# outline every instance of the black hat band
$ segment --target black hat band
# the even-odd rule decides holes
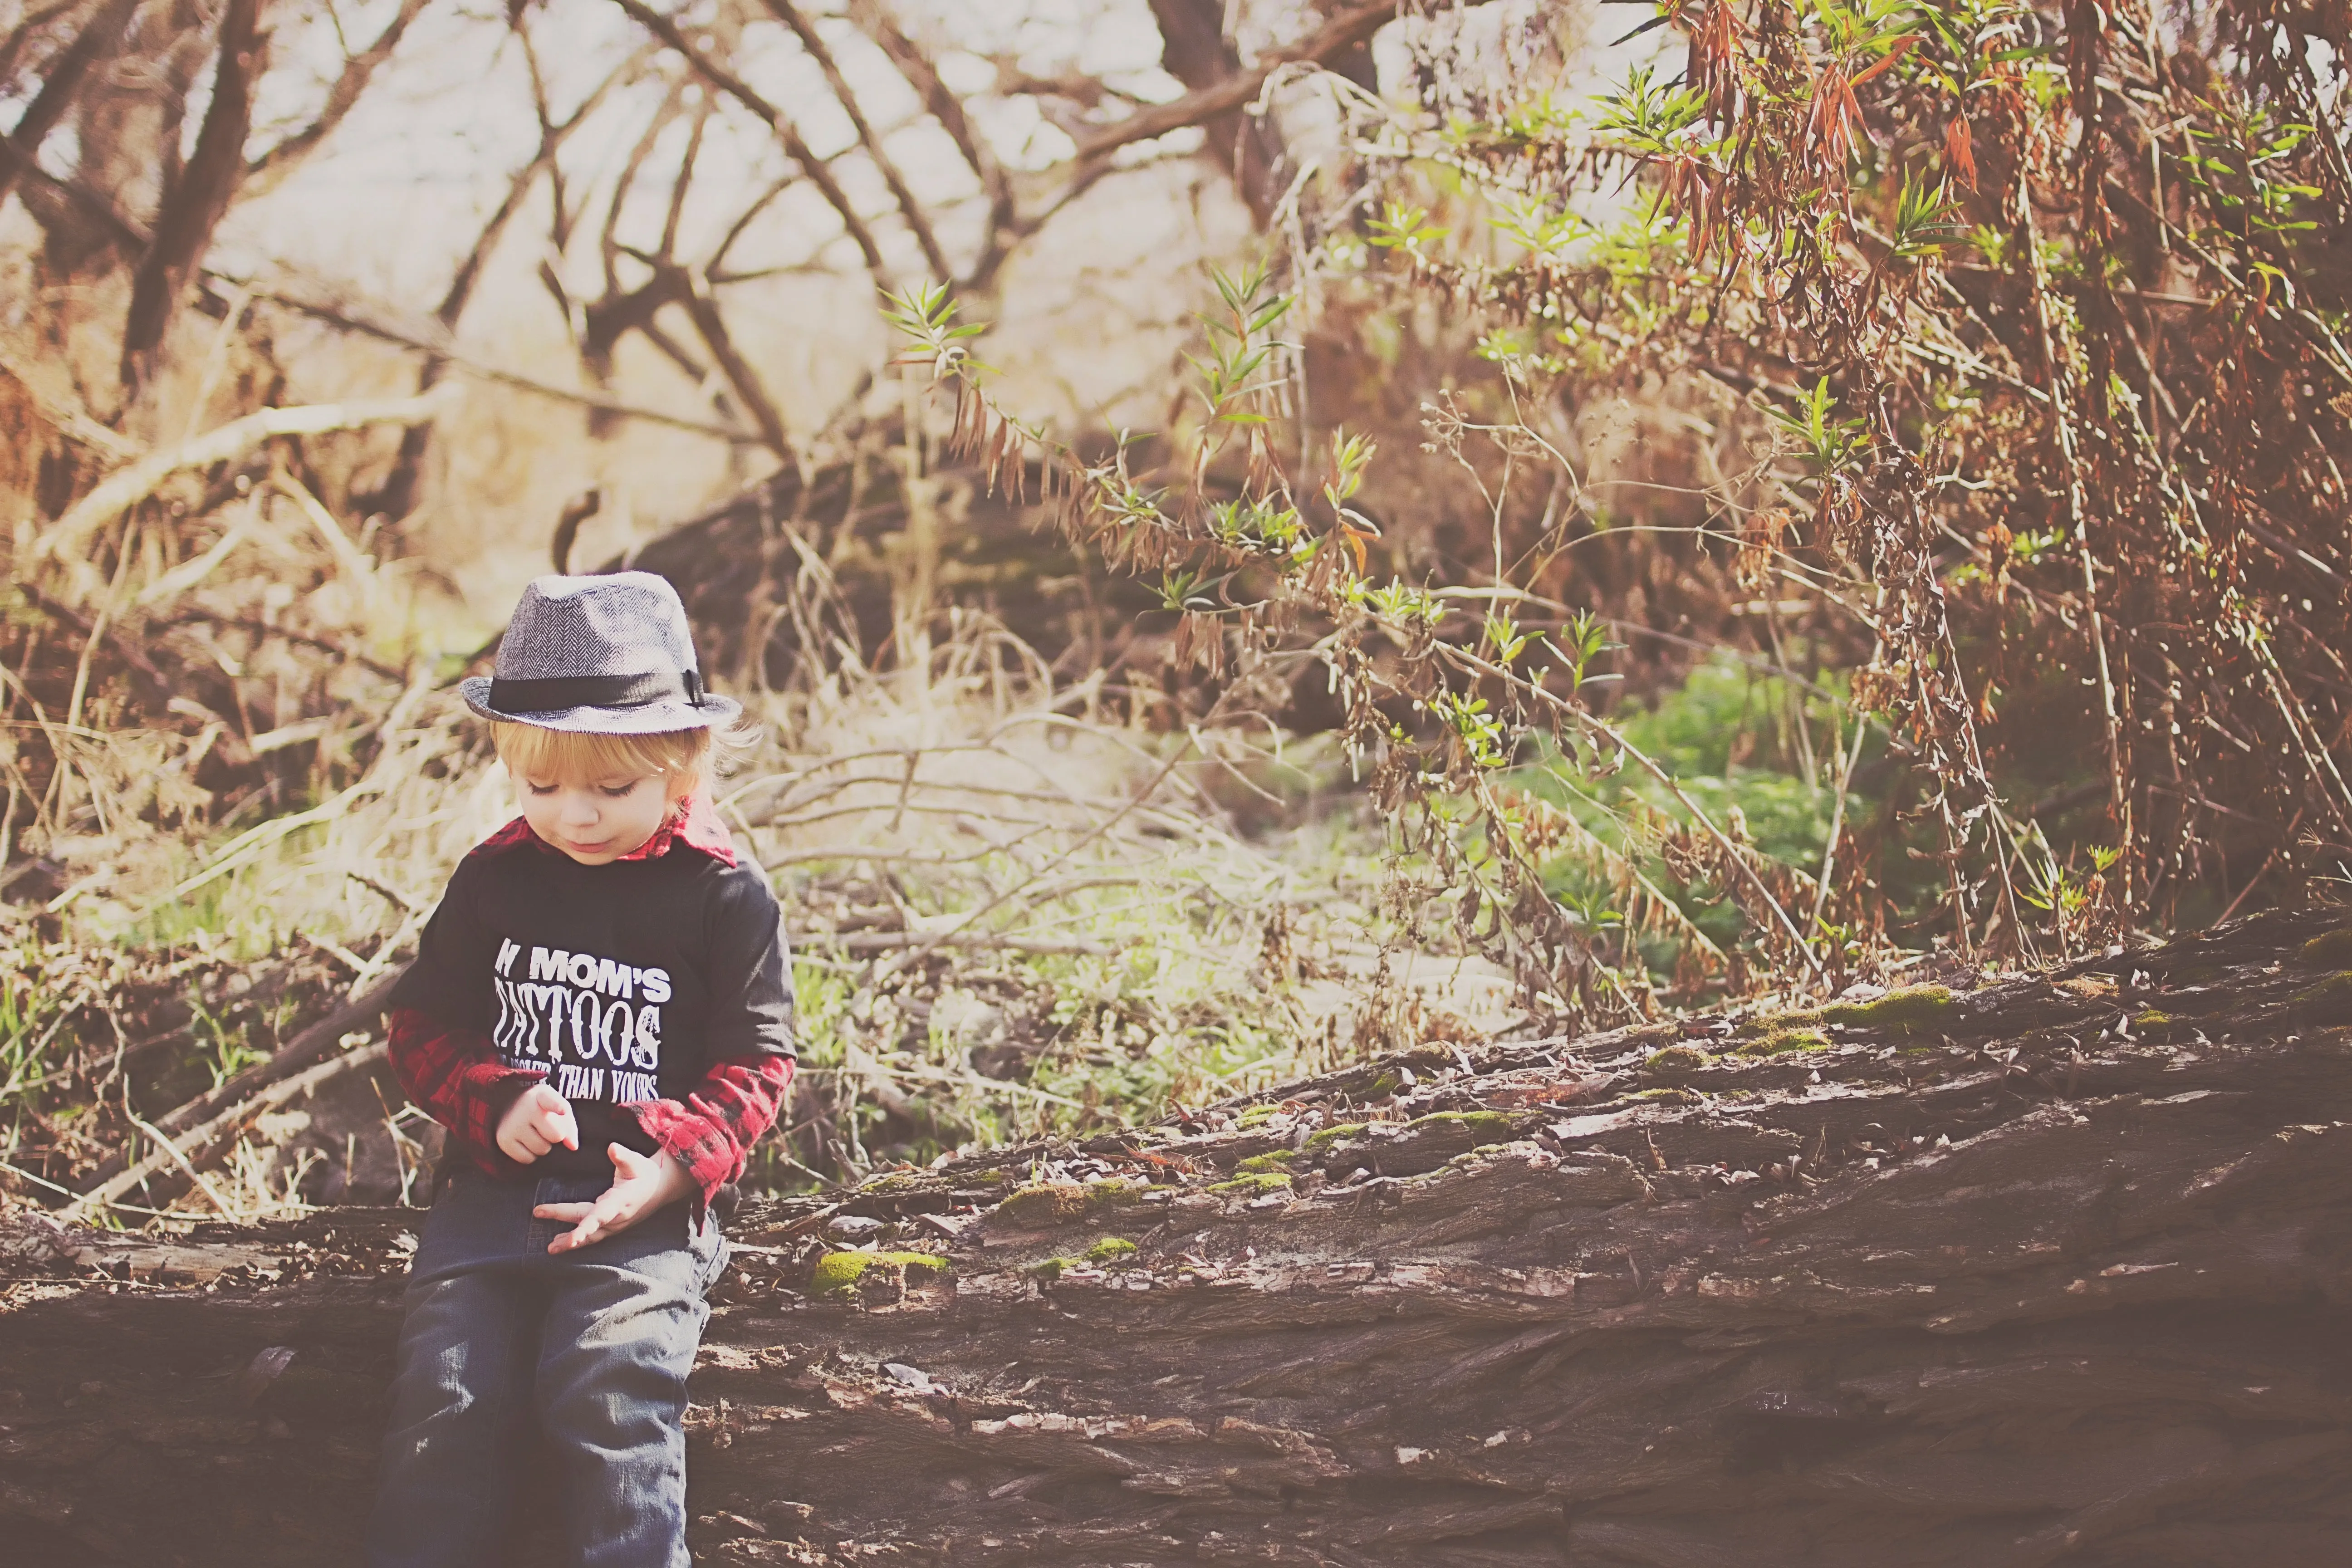
[[[700,709],[704,694],[698,669],[689,668],[682,672],[655,671],[634,675],[570,677],[530,679],[493,679],[485,705],[500,712],[551,712],[579,708],[634,708],[668,700],[681,700]]]

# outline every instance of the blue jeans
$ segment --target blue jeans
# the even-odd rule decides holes
[[[547,1245],[566,1226],[531,1216],[535,1204],[590,1201],[610,1184],[604,1177],[502,1182],[467,1169],[449,1177],[427,1218],[409,1278],[376,1504],[366,1532],[368,1568],[487,1568],[498,1561],[529,1450],[543,1438],[554,1453],[568,1562],[584,1568],[687,1568],[684,1434],[687,1381],[709,1313],[704,1296],[725,1266],[726,1247],[714,1217],[693,1226],[687,1203],[672,1204],[623,1232],[579,1250],[551,1256]]]

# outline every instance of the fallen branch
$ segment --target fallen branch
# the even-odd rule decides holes
[[[353,1001],[302,1032],[268,1059],[228,1079],[210,1091],[154,1119],[153,1125],[165,1135],[175,1136],[188,1129],[215,1124],[270,1088],[304,1071],[338,1049],[342,1035],[377,1017],[406,965],[403,966]],[[142,1162],[136,1174],[119,1153],[94,1170],[74,1208],[86,1213],[85,1205],[101,1206],[128,1193],[163,1166],[160,1155]]]
[[[154,1152],[80,1197],[60,1212],[68,1218],[85,1218],[176,1167],[194,1182],[221,1212],[235,1219],[236,1214],[203,1173],[227,1152],[236,1135],[258,1118],[306,1096],[333,1079],[386,1059],[389,1046],[379,1042],[321,1062],[237,1102],[179,1138],[134,1117],[134,1123],[161,1147]]]
[[[258,410],[173,447],[151,453],[106,477],[43,533],[31,552],[33,561],[56,560],[65,563],[85,594],[96,584],[97,573],[85,558],[91,541],[101,529],[153,492],[174,473],[236,458],[268,439],[353,429],[379,424],[411,424],[428,420],[446,406],[447,398],[436,395],[390,400],[366,400]]]

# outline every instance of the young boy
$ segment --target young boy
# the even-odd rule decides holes
[[[372,1568],[468,1568],[498,1560],[522,1455],[541,1438],[555,1451],[570,1563],[599,1568],[684,1568],[686,1384],[726,1251],[711,1203],[776,1116],[793,1071],[793,1002],[776,901],[758,868],[739,863],[707,789],[714,731],[740,717],[740,704],[703,691],[682,604],[663,578],[637,573],[541,579],[530,585],[501,642],[494,678],[466,680],[463,698],[490,725],[521,812],[459,865],[390,1005],[391,1057],[411,1098],[450,1131],[442,1184],[413,1262],[367,1560]]]

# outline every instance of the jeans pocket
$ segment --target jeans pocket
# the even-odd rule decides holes
[[[689,1220],[689,1245],[696,1261],[698,1289],[706,1296],[722,1275],[730,1257],[730,1248],[717,1216],[705,1213],[698,1226]]]

